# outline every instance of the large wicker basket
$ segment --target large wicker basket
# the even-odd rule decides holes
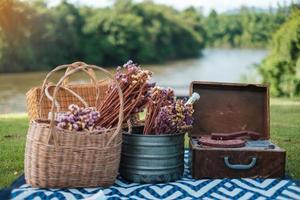
[[[84,69],[84,68],[80,70],[90,75],[91,83],[85,84],[69,84],[67,77],[63,82],[62,87],[66,90],[59,90],[57,96],[57,101],[60,102],[60,111],[66,111],[69,105],[73,103],[83,106],[81,102],[73,95],[68,91],[66,89],[70,89],[76,93],[80,96],[91,106],[95,106],[95,102],[97,103],[101,103],[105,97],[105,93],[108,88],[109,83],[109,79],[97,81],[93,69]],[[45,94],[43,92],[49,85],[48,78],[55,72],[61,69],[66,68],[66,73],[75,68],[85,65],[85,63],[81,62],[76,62],[74,63],[57,67],[48,74],[44,82],[42,87],[35,87],[29,90],[26,95],[27,103],[27,108],[29,120],[32,120],[42,118],[47,118],[49,112],[51,108],[52,103],[49,99],[45,98]],[[49,93],[53,93],[54,87],[49,87]],[[98,91],[98,96],[96,95]]]
[[[92,68],[100,70],[113,79],[109,72],[99,67],[91,65],[83,65],[72,70],[63,76],[57,84],[54,90],[51,108],[51,120],[32,120],[29,127],[26,144],[25,155],[25,176],[26,182],[34,187],[50,188],[61,187],[93,187],[100,186],[105,187],[113,184],[117,176],[120,159],[121,147],[122,140],[121,127],[123,119],[123,97],[121,89],[116,80],[113,80],[117,83],[120,100],[120,106],[119,121],[117,127],[96,132],[79,132],[57,129],[54,120],[56,111],[55,106],[57,99],[57,95],[62,83],[65,78],[79,70]]]

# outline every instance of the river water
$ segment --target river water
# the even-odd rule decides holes
[[[187,95],[190,82],[194,80],[210,81],[259,83],[261,78],[255,69],[254,65],[260,63],[261,61],[267,54],[267,50],[247,49],[206,49],[201,57],[193,59],[189,59],[177,61],[156,65],[143,65],[147,68],[154,72],[153,79],[159,85],[165,87],[171,87],[175,89],[176,95]],[[5,74],[0,74],[0,114],[9,113],[22,113],[26,112],[26,99],[25,94],[32,87],[41,85],[43,80],[48,72],[27,72],[29,73]],[[80,74],[72,78],[78,82],[83,82],[84,80]],[[57,80],[63,73],[59,73],[55,75],[53,80]],[[100,79],[102,78],[101,74],[97,74]],[[113,72],[115,69],[108,69]]]

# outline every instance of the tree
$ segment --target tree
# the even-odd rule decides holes
[[[118,1],[113,7],[108,9],[101,9],[95,16],[89,17],[85,26],[84,31],[88,38],[93,38],[90,40],[94,45],[98,46],[97,51],[87,47],[86,52],[88,52],[87,57],[89,61],[100,62],[107,64],[113,64],[113,62],[122,63],[129,59],[133,59],[138,62],[159,62],[171,59],[190,57],[199,55],[200,51],[204,46],[204,39],[199,31],[200,27],[197,21],[192,22],[192,18],[187,24],[185,18],[177,11],[168,6],[158,5],[151,2],[146,2],[134,4],[130,1]],[[97,52],[101,52],[100,56],[96,57]]]
[[[0,6],[0,38],[0,72],[13,72],[17,71],[50,69],[56,65],[80,60],[101,65],[113,65],[123,63],[130,59],[140,62],[162,62],[167,60],[197,56],[204,47],[205,32],[201,24],[201,15],[193,9],[188,9],[183,13],[167,6],[155,4],[151,2],[134,3],[130,0],[118,0],[111,8],[93,8],[85,6],[76,7],[65,0],[55,7],[48,8],[44,0],[33,0],[28,3],[16,0],[2,0]]]
[[[51,51],[53,59],[50,63],[52,64],[69,63],[74,61],[84,59],[82,48],[82,41],[83,37],[82,28],[84,24],[84,20],[80,14],[78,9],[73,5],[69,3],[65,0],[63,0],[59,5],[55,7],[50,9],[49,12],[51,19],[51,23],[47,30],[48,34],[47,35],[48,39],[52,41],[53,43],[52,47],[60,50],[58,51]]]
[[[33,10],[28,6],[24,3],[18,1],[12,0],[4,0],[0,2],[0,27],[2,40],[1,49],[0,71],[6,72],[11,71],[19,71],[25,69],[34,62],[34,58],[33,51],[28,40],[30,36],[30,30],[27,28],[31,26],[31,15],[33,14]],[[18,66],[21,62],[23,66]]]
[[[262,75],[265,83],[269,83],[271,90],[271,94],[277,96],[291,96],[300,94],[300,6],[294,6],[292,13],[287,22],[284,23],[277,32],[273,36],[271,52],[269,56],[263,61],[259,68]]]
[[[268,11],[260,11],[254,8],[242,7],[238,10],[225,13],[219,14],[213,9],[208,16],[204,21],[204,27],[207,34],[208,46],[217,47],[233,47],[262,48],[266,48],[271,38],[272,33],[279,28],[279,27],[284,21],[287,16],[288,11],[288,7],[280,7],[275,12],[271,9]]]

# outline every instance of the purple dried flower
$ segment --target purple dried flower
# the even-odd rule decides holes
[[[132,62],[134,61],[130,60],[122,66],[125,68],[126,68],[134,63]]]
[[[80,131],[85,130],[90,130],[90,131],[94,130],[95,121],[99,120],[100,114],[94,107],[90,107],[84,108],[74,104],[72,104],[68,107],[69,111],[70,112],[62,113],[58,114],[57,121],[57,127],[63,129]]]
[[[172,103],[166,106],[162,107],[161,108],[155,120],[155,124],[154,128],[156,134],[168,134],[180,132],[183,128],[183,127],[187,126],[192,125],[193,121],[192,115],[193,111],[193,109],[191,105],[185,105],[185,101],[183,100],[177,100]]]

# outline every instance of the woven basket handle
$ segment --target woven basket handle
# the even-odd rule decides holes
[[[92,84],[95,83],[96,83],[97,77],[96,79],[96,75],[93,69],[87,69],[84,68],[80,70],[86,73],[90,76],[90,80]],[[65,72],[65,74],[66,74],[73,69],[77,68],[83,65],[86,65],[86,63],[78,61],[79,62],[75,62],[68,66]],[[64,86],[69,85],[69,77],[67,77],[63,82],[63,84]]]
[[[54,120],[55,115],[54,111],[55,107],[54,102],[56,101],[57,93],[64,80],[71,75],[84,68],[86,69],[90,68],[92,69],[96,69],[101,71],[107,76],[115,82],[118,90],[119,98],[120,102],[119,119],[116,130],[115,131],[110,138],[106,146],[110,145],[110,144],[117,135],[121,132],[123,119],[124,119],[124,105],[123,94],[120,86],[118,82],[113,76],[113,75],[106,70],[100,67],[93,65],[86,65],[88,64],[81,66],[70,71],[61,78],[58,82],[54,90],[53,97],[53,99],[51,109],[51,114],[50,131],[49,140],[52,136],[53,137],[55,146],[59,146],[58,145],[57,137],[54,130],[55,121]]]
[[[39,112],[39,116],[43,116],[41,114],[41,106],[44,95],[44,92],[50,78],[54,73],[63,69],[74,68],[78,68],[82,71],[84,71],[90,78],[94,84],[93,84],[96,88],[96,100],[95,104],[97,105],[98,101],[99,101],[100,91],[98,87],[97,86],[97,81],[95,77],[89,73],[88,73],[86,68],[79,68],[79,65],[82,66],[86,66],[87,64],[83,62],[75,62],[71,64],[67,64],[58,66],[48,73],[45,78],[42,85],[41,90],[42,91],[41,96],[39,101],[39,105],[40,109]],[[73,67],[70,67],[71,66]],[[95,73],[94,74],[95,76]]]
[[[62,86],[59,87],[67,91],[78,99],[84,106],[85,107],[89,107],[88,103],[80,96],[77,93],[70,89],[66,87]],[[56,87],[56,85],[48,85],[50,86],[46,86],[45,90],[45,94],[48,99],[52,102],[53,102],[53,98],[49,92],[49,88],[52,87]],[[60,110],[60,105],[57,100],[54,103],[57,109],[57,112],[61,111]]]

